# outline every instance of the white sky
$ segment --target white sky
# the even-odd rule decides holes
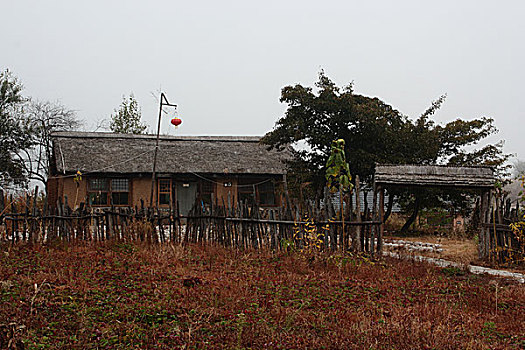
[[[142,107],[143,118],[153,131],[159,107],[151,94],[164,90],[170,102],[178,104],[183,124],[177,131],[164,120],[162,133],[189,135],[262,135],[272,128],[286,108],[278,102],[282,86],[298,83],[312,86],[321,67],[340,86],[354,80],[356,93],[378,97],[407,115],[416,117],[444,92],[449,97],[436,117],[439,122],[488,116],[493,117],[500,132],[492,141],[506,140],[505,150],[525,158],[523,130],[525,113],[519,101],[525,94],[525,1],[404,1],[226,1],[74,1],[0,0],[0,69],[8,68],[24,83],[26,95],[45,100],[58,101],[77,112],[91,129],[96,121],[108,117],[120,103],[123,96],[133,92]]]

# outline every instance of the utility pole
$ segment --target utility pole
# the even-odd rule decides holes
[[[163,109],[162,111],[163,106],[167,106],[176,108],[178,106],[175,104],[170,104],[167,99],[165,95],[161,91],[160,100],[158,120],[158,124],[156,140],[153,163],[152,176],[151,190],[150,199],[150,208],[153,208],[154,192],[155,185],[156,181],[156,169],[157,155],[159,146],[160,132],[161,124],[161,120]],[[155,201],[155,208],[159,207],[157,201]]]

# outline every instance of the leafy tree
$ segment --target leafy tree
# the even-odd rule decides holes
[[[325,182],[323,169],[330,154],[331,141],[340,138],[345,140],[345,150],[353,175],[357,174],[370,184],[376,162],[394,162],[398,159],[404,145],[397,137],[406,127],[407,118],[379,99],[354,94],[352,84],[339,89],[321,70],[318,81],[315,85],[318,91],[301,85],[287,86],[282,89],[280,101],[288,105],[285,116],[278,120],[274,129],[263,137],[262,142],[272,147],[283,148],[291,144],[298,144],[302,146],[296,150],[295,157],[290,166],[292,170],[291,180],[297,179],[302,182],[311,182],[316,198],[320,198]],[[293,170],[307,170],[306,173],[299,174]]]
[[[131,93],[129,97],[124,97],[118,109],[117,108],[111,116],[110,127],[110,131],[117,133],[140,134],[145,133],[147,126],[141,123],[141,111],[137,101]]]
[[[278,120],[273,130],[266,134],[261,141],[271,147],[282,148],[292,144],[299,145],[295,153],[295,158],[290,164],[292,174],[289,178],[298,182],[308,182],[313,184],[315,199],[320,198],[321,189],[324,185],[324,166],[329,156],[331,140],[342,138],[346,141],[345,149],[353,175],[358,175],[363,179],[365,184],[371,185],[375,163],[408,164],[492,165],[498,167],[501,177],[506,173],[503,164],[509,157],[502,150],[502,144],[488,145],[479,149],[472,148],[488,136],[497,132],[492,119],[486,117],[467,121],[459,119],[443,125],[437,124],[430,118],[440,107],[446,98],[445,94],[437,100],[418,118],[413,121],[379,99],[355,94],[351,84],[340,89],[321,70],[315,90],[301,85],[287,86],[282,89],[280,101],[288,105],[285,115]],[[412,214],[408,221],[415,219],[420,208],[449,201],[452,191],[439,196],[433,191],[390,191],[391,202],[394,195],[402,196]],[[290,189],[297,188],[300,184],[291,184]],[[298,170],[306,173],[297,174]]]
[[[413,123],[411,133],[404,139],[408,145],[408,155],[413,152],[416,157],[412,156],[408,157],[413,164],[443,164],[455,166],[485,165],[494,167],[497,179],[501,181],[508,176],[508,166],[504,165],[511,155],[503,153],[503,143],[490,144],[478,149],[474,148],[480,141],[497,132],[493,119],[484,117],[467,121],[458,119],[443,125],[437,125],[428,118],[444,102],[444,95],[439,101],[433,103],[431,108]],[[407,231],[417,217],[420,210],[438,207],[451,207],[465,215],[469,215],[472,208],[474,199],[477,195],[473,191],[454,189],[407,189],[399,191],[391,190],[391,194],[396,195],[402,207],[411,214],[400,231]],[[421,154],[425,155],[419,158]]]
[[[31,130],[25,119],[21,117],[22,106],[25,101],[21,94],[22,86],[14,76],[7,70],[0,72],[0,187],[3,188],[10,185],[23,185],[27,180],[27,174],[24,168],[23,161],[16,156],[18,152],[27,149],[32,145]]]

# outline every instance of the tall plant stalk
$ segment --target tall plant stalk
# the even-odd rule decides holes
[[[331,147],[331,154],[326,165],[326,175],[327,185],[332,193],[334,193],[339,190],[340,196],[340,211],[342,226],[342,231],[343,243],[345,240],[344,213],[344,208],[343,195],[345,191],[349,191],[352,189],[351,176],[348,163],[346,162],[345,151],[345,142],[343,139],[333,140]]]

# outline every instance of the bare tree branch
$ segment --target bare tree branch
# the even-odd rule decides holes
[[[34,146],[28,150],[23,152],[22,157],[26,165],[25,167],[31,180],[41,181],[45,186],[47,181],[47,177],[49,173],[49,163],[52,153],[52,145],[51,136],[53,132],[73,130],[78,129],[82,124],[76,116],[74,111],[57,102],[53,102],[33,100],[29,100],[24,107],[24,118],[30,126],[33,132]]]

